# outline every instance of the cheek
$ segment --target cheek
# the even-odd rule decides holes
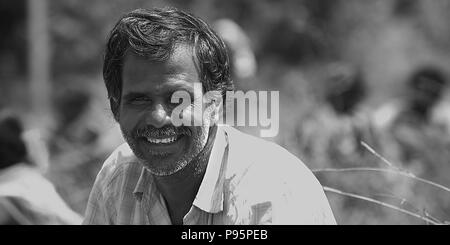
[[[133,112],[129,110],[124,110],[122,109],[120,110],[119,123],[122,129],[127,131],[128,132],[129,132],[134,129],[139,121],[139,117],[138,113],[133,113]]]
[[[188,107],[184,109],[183,109],[181,114],[182,116],[183,124],[186,126],[208,126],[209,124],[209,120],[204,121],[209,117],[209,113],[204,110],[205,108],[203,104],[203,106],[199,105],[192,105]]]
[[[190,130],[193,130],[194,134],[193,133],[194,137],[192,139],[194,147],[200,150],[205,146],[208,138],[209,132],[209,127],[205,127],[203,126],[201,127],[194,127]]]

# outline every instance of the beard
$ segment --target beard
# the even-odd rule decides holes
[[[158,176],[170,176],[189,166],[194,169],[195,173],[200,173],[207,163],[204,158],[205,147],[208,141],[209,135],[209,126],[205,126],[185,127],[187,126],[175,127],[172,125],[168,125],[161,128],[156,128],[152,126],[146,126],[129,131],[121,126],[121,130],[124,138],[139,161],[151,174]],[[160,138],[167,137],[176,135],[177,139],[173,146],[168,151],[159,149],[155,150],[148,146],[147,138]]]

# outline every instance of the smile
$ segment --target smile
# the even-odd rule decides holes
[[[146,137],[147,141],[154,144],[170,144],[176,141],[179,138],[176,136],[171,136],[173,137],[161,138],[154,138]]]

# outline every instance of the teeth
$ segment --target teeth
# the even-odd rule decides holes
[[[149,138],[146,139],[151,143],[158,144],[167,144],[172,143],[178,138],[175,136],[173,137],[161,139]]]

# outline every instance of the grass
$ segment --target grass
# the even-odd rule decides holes
[[[348,197],[366,201],[388,208],[398,211],[405,214],[422,220],[430,224],[436,225],[445,224],[429,218],[425,216],[423,216],[418,213],[412,212],[397,206],[384,202],[371,198],[356,194],[352,193],[345,192],[340,190],[325,186],[323,187],[326,192],[329,192],[337,194]]]
[[[365,142],[361,142],[361,145],[379,159],[383,163],[387,165],[387,168],[370,168],[366,167],[344,168],[325,168],[312,170],[314,174],[321,173],[334,173],[357,172],[374,172],[379,173],[392,174],[408,178],[415,181],[428,185],[441,190],[450,194],[450,188],[432,181],[418,177],[414,174],[397,167],[391,162],[379,154]],[[412,211],[401,207],[404,203],[411,203],[404,198],[400,198],[394,195],[390,195],[382,194],[382,195],[397,199],[401,201],[400,206],[398,206],[385,202],[366,196],[359,194],[347,192],[343,190],[338,189],[327,186],[323,186],[324,190],[327,192],[336,194],[347,197],[365,201],[400,212],[407,215],[421,220],[428,224],[439,225],[450,224],[450,222],[441,220],[431,215],[428,211],[424,209],[422,214],[420,213],[420,209],[416,208],[416,211]]]

